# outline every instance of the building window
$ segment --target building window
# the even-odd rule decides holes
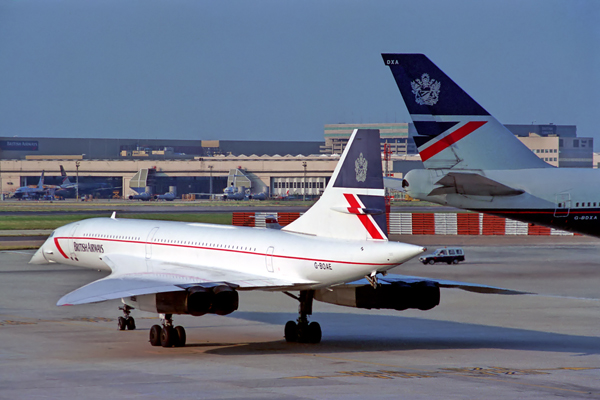
[[[573,146],[574,148],[578,148],[579,146],[579,140],[575,139],[574,141],[573,139]]]

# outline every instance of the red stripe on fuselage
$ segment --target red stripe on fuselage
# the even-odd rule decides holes
[[[56,237],[55,236],[54,241],[55,245],[57,249],[58,249],[61,254],[62,255],[67,259],[69,258],[64,252],[59,244],[58,239],[60,238]]]
[[[272,254],[268,254],[260,252],[247,251],[196,245],[178,244],[158,242],[151,242],[128,240],[102,238],[88,237],[62,237],[59,239],[71,240],[78,239],[93,240],[103,242],[125,243],[129,244],[152,245],[167,247],[182,248],[225,252],[259,256],[271,256],[275,258],[289,259],[294,260],[325,262],[355,265],[363,265],[384,266],[397,265],[397,263],[377,263],[361,262],[314,258],[306,257]],[[57,246],[65,258],[69,258],[61,251],[57,244]],[[56,242],[57,238],[55,238],[55,244]]]
[[[436,155],[440,152],[452,145],[476,130],[488,122],[486,121],[471,121],[466,124],[450,134],[426,148],[422,150],[419,150],[419,153],[423,162]]]

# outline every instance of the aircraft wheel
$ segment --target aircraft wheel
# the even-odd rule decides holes
[[[432,265],[436,262],[432,259],[430,259],[428,262],[428,264]]]
[[[124,317],[118,317],[118,329],[122,331],[126,329],[127,323]]]
[[[176,340],[176,333],[173,327],[171,326],[165,326],[162,330],[160,337],[160,343],[162,347],[171,347],[175,344]]]
[[[176,347],[184,347],[186,343],[186,333],[185,328],[181,326],[177,326],[174,330],[175,330],[175,340],[176,338],[174,345]]]
[[[161,326],[157,325],[153,325],[150,330],[150,338],[149,340],[152,346],[157,346],[161,345],[161,336],[162,330]]]
[[[130,317],[131,318],[126,319],[126,328],[129,330],[135,330],[136,328],[136,326],[134,318]]]
[[[288,321],[285,326],[284,330],[284,334],[286,342],[297,342],[298,340],[298,328],[297,324],[293,321]]]
[[[308,326],[307,333],[307,342],[309,343],[313,343],[315,344],[320,342],[322,337],[322,333],[321,328],[319,323],[315,322],[311,322]]]

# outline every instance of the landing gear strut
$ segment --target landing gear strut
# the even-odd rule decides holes
[[[173,327],[172,314],[160,314],[162,325],[153,325],[150,330],[149,340],[152,346],[173,347],[181,347],[185,346],[186,340],[186,334],[185,329],[181,326]]]
[[[288,321],[285,326],[284,332],[285,338],[287,342],[314,343],[318,343],[321,341],[322,333],[319,323],[315,322],[308,322],[308,315],[312,315],[312,306],[314,294],[314,290],[307,290],[303,291],[300,291],[300,296],[298,297],[287,292],[283,292],[291,297],[296,299],[300,302],[299,309],[299,316],[296,322],[292,321]]]
[[[124,303],[123,307],[118,307],[120,308],[118,309],[123,311],[124,316],[118,318],[118,329],[122,331],[126,329],[131,330],[135,330],[136,328],[135,322],[134,318],[130,316],[131,312],[134,308],[131,307]]]

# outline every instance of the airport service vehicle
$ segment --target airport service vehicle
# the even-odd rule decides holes
[[[298,219],[279,230],[194,223],[121,219],[116,217],[88,219],[57,228],[29,261],[34,264],[57,263],[111,271],[110,275],[73,291],[60,299],[57,305],[75,305],[122,298],[124,315],[119,320],[119,329],[135,329],[135,322],[130,314],[133,308],[159,313],[163,324],[151,326],[149,343],[166,347],[185,345],[186,330],[173,324],[173,314],[188,314],[200,316],[208,313],[226,315],[237,310],[239,302],[238,292],[246,290],[280,291],[300,302],[298,320],[286,322],[284,332],[286,341],[316,343],[321,340],[321,326],[316,322],[308,322],[314,300],[358,308],[416,309],[427,310],[439,305],[440,286],[486,293],[520,293],[489,286],[408,276],[387,274],[387,271],[424,252],[425,247],[388,241],[379,133],[375,130],[355,130],[352,135],[325,191],[317,203]]]
[[[462,248],[454,247],[449,248],[445,247],[445,248],[436,249],[432,254],[420,256],[418,260],[424,264],[430,264],[432,265],[438,262],[444,262],[448,264],[457,264],[460,262],[465,260],[464,252]]]
[[[556,168],[543,161],[475,101],[423,54],[382,54],[385,65],[389,66],[419,135],[414,138],[426,170],[410,170],[402,180],[386,178],[386,186],[405,191],[410,197],[460,208],[599,237],[600,189],[594,183],[600,181],[600,169]]]

